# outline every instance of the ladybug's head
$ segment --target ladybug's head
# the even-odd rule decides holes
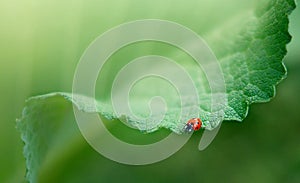
[[[186,132],[190,132],[194,131],[194,125],[191,123],[187,123],[184,128],[185,133]]]

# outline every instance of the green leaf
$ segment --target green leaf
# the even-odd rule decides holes
[[[197,17],[186,17],[186,23],[204,38],[219,60],[224,74],[228,104],[220,109],[225,112],[224,120],[234,120],[241,121],[246,117],[250,103],[264,102],[269,101],[275,94],[275,87],[286,75],[286,70],[283,64],[282,60],[286,53],[286,44],[290,41],[291,37],[288,32],[288,16],[295,7],[295,2],[291,0],[272,0],[268,1],[257,1],[256,6],[239,1],[235,1],[233,11],[223,12],[221,7],[215,2],[206,3],[203,7],[209,7],[218,13],[211,16],[212,22],[203,22],[203,15],[211,15],[209,11],[205,11]],[[72,99],[71,94],[67,93],[54,93],[31,98],[27,101],[22,115],[17,124],[22,135],[22,139],[25,143],[24,151],[27,167],[27,179],[33,183],[46,178],[44,177],[54,164],[59,162],[59,158],[64,158],[84,144],[72,117],[72,106],[67,102],[72,102],[81,110],[87,112],[98,112],[106,118],[111,120],[120,117],[115,115],[109,100],[112,82],[118,71],[132,59],[147,54],[157,54],[172,58],[189,72],[196,83],[198,94],[203,102],[199,107],[200,115],[207,129],[214,129],[218,124],[210,122],[210,101],[211,97],[205,74],[185,53],[176,53],[166,45],[155,43],[145,43],[145,48],[137,49],[138,44],[127,46],[111,57],[99,77],[99,86],[97,90],[97,110],[93,109],[94,100],[84,96],[80,96],[79,100]],[[150,78],[135,86],[135,92],[130,95],[132,108],[138,116],[145,117],[149,115],[147,103],[152,96],[159,95],[164,97],[168,106],[168,110],[161,124],[150,128],[144,128],[142,124],[148,121],[135,121],[131,114],[126,114],[125,118],[129,123],[143,131],[152,132],[164,127],[178,133],[182,132],[183,121],[179,120],[180,103],[176,92],[172,86],[155,78]],[[158,12],[165,12],[158,16],[153,14],[150,18],[161,18],[179,22],[184,22],[181,17],[175,16],[178,12],[187,12],[191,10],[183,8],[183,4],[177,3],[174,9],[168,9],[166,4],[160,4]],[[135,9],[127,16],[131,19],[149,18],[139,11]],[[185,117],[188,118],[194,117],[192,112]],[[146,10],[151,15],[151,8],[155,3]],[[198,18],[201,23],[197,25]],[[183,96],[189,97],[193,100],[193,96]],[[195,5],[187,5],[191,8]],[[149,90],[153,87],[157,90]]]

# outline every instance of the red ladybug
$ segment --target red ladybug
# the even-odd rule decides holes
[[[184,128],[186,132],[190,132],[199,130],[201,128],[202,124],[202,122],[200,118],[193,118],[191,119],[187,122],[187,123]]]

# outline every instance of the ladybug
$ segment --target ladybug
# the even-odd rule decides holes
[[[185,131],[188,132],[196,131],[200,129],[202,125],[202,122],[200,118],[193,118],[189,120],[188,121],[186,124],[184,128]]]

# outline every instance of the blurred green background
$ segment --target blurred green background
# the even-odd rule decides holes
[[[15,127],[15,119],[20,116],[26,98],[33,95],[43,94],[56,91],[71,92],[73,74],[77,63],[84,50],[95,38],[106,30],[126,21],[145,18],[163,18],[175,21],[187,26],[201,34],[213,28],[214,24],[208,24],[206,19],[197,19],[198,14],[193,3],[183,7],[169,1],[163,4],[170,6],[168,14],[159,6],[152,10],[144,11],[142,7],[148,7],[147,2],[139,3],[133,1],[129,3],[124,1],[107,3],[95,1],[11,1],[1,0],[0,5],[0,98],[0,182],[22,182],[25,174],[25,161],[22,154],[23,144]],[[195,134],[189,142],[178,153],[166,160],[152,165],[138,167],[119,164],[106,159],[99,155],[86,145],[86,153],[104,165],[100,170],[94,170],[92,166],[86,165],[87,157],[74,156],[67,161],[61,169],[60,176],[53,180],[57,181],[64,177],[64,181],[75,182],[76,177],[72,177],[76,169],[81,170],[85,165],[85,171],[91,171],[87,181],[108,182],[122,181],[134,182],[181,182],[185,181],[212,182],[300,182],[300,117],[299,113],[300,105],[300,61],[300,11],[299,6],[290,17],[290,32],[293,37],[292,41],[288,46],[288,54],[284,60],[288,71],[288,78],[278,85],[276,97],[269,103],[252,105],[248,116],[243,123],[231,122],[224,123],[217,137],[207,150],[200,152],[196,149],[201,133]],[[241,10],[235,7],[222,7],[222,3],[219,3],[219,14],[224,14],[223,19]],[[176,13],[176,9],[183,8],[186,12],[185,16]],[[212,16],[210,20],[217,24],[223,20]],[[199,30],[197,23],[208,26]],[[243,7],[251,6],[251,3],[244,3]],[[83,159],[78,162],[72,159]]]

